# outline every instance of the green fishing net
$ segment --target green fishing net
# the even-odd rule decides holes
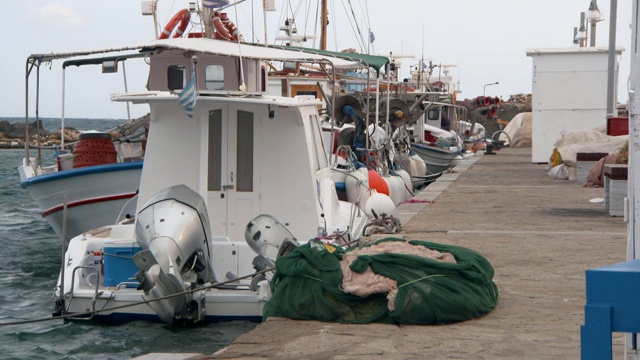
[[[480,317],[488,313],[498,304],[498,289],[492,280],[494,273],[493,267],[481,254],[467,248],[416,240],[408,241],[409,244],[452,254],[457,263],[442,262],[420,256],[394,253],[384,253],[372,255],[359,255],[349,268],[356,273],[363,273],[368,267],[376,274],[397,281],[397,290],[392,291],[395,296],[386,291],[362,297],[343,291],[343,273],[339,262],[350,251],[324,244],[320,241],[312,240],[289,254],[278,259],[276,265],[277,270],[272,281],[272,296],[265,306],[263,314],[265,319],[273,317],[330,322],[355,323],[447,324]],[[408,242],[402,239],[386,238],[367,245],[371,246],[385,242]]]

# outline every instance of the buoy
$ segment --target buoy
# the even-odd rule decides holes
[[[404,185],[402,180],[400,177],[391,175],[393,176],[386,176],[382,177],[387,184],[389,188],[389,196],[393,202],[396,207],[404,200],[404,191],[403,189]]]
[[[417,175],[415,176],[419,176],[421,177],[426,176],[427,171],[427,167],[425,162],[424,161],[419,155],[415,154],[410,156],[410,157],[412,161],[416,167],[416,171]]]
[[[365,168],[361,168],[352,172],[351,172],[346,176],[345,181],[345,188],[347,197],[347,201],[357,205],[361,208],[363,208],[367,201],[369,197],[369,180],[367,171]]]
[[[404,200],[402,201],[405,201],[409,199],[413,196],[412,193],[413,188],[412,187],[412,183],[410,174],[405,170],[403,169],[398,169],[397,171],[396,169],[396,174],[402,179],[403,183],[401,184],[404,191]]]
[[[374,190],[372,190],[369,198],[366,203],[365,208],[365,212],[370,218],[374,218],[383,214],[390,214],[395,208],[394,204],[390,197],[384,194],[379,193]]]
[[[375,190],[379,193],[384,194],[388,196],[389,194],[389,188],[386,181],[374,170],[369,170],[368,173],[369,182],[369,186],[370,188]]]

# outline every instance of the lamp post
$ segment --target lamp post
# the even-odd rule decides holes
[[[580,26],[575,38],[579,43],[579,47],[584,47],[586,42],[587,37],[585,25],[585,12],[581,12],[580,15]]]
[[[486,84],[484,85],[483,94],[484,97],[486,93],[486,88],[487,86],[496,85],[500,83],[498,82],[494,82],[496,83],[492,83]]]
[[[605,20],[602,14],[599,10],[597,6],[597,0],[591,0],[589,8],[585,15],[585,19],[590,22],[590,35],[589,33],[590,41],[590,47],[595,47],[596,37],[596,23]]]

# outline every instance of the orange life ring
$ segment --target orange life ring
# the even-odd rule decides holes
[[[221,13],[218,11],[214,11],[212,14],[212,24],[214,25],[216,32],[216,37],[220,39],[230,40],[234,40],[232,36],[229,32],[229,31],[223,23],[221,17]]]
[[[227,17],[223,17],[222,20],[223,23],[229,32],[231,36],[234,41],[239,41],[244,42],[244,38],[235,24]]]
[[[214,11],[212,15],[212,22],[216,30],[216,38],[223,39],[233,41],[240,41],[244,42],[244,37],[239,31],[236,25],[228,18],[226,13],[221,13],[218,11]]]
[[[172,18],[167,24],[160,35],[159,39],[167,39],[179,23],[179,25],[173,37],[174,38],[181,37],[187,27],[189,23],[190,17],[190,13],[188,9],[182,9],[173,16]]]

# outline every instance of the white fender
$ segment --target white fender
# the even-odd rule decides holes
[[[427,167],[424,161],[419,155],[415,154],[410,156],[412,160],[416,167],[417,176],[426,176],[427,172]]]
[[[403,182],[402,186],[404,190],[404,197],[403,201],[405,201],[413,197],[412,192],[413,188],[410,174],[405,170],[403,169],[398,169],[400,170],[396,170],[396,172]]]
[[[395,205],[389,196],[379,193],[372,189],[369,199],[367,201],[364,209],[369,218],[374,218],[372,210],[379,216],[384,213],[389,214],[395,209]]]
[[[364,167],[352,172],[351,172],[346,176],[345,181],[345,185],[347,196],[348,201],[357,205],[363,209],[369,197],[369,184],[368,171]]]
[[[399,177],[395,176],[383,176],[383,178],[387,184],[389,188],[389,196],[393,202],[394,205],[397,206],[402,202],[403,192],[397,180],[403,181]]]

